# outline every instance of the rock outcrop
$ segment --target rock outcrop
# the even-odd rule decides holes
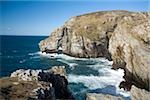
[[[109,60],[113,59],[113,67],[114,69],[123,68],[125,71],[125,75],[124,77],[126,81],[121,83],[120,87],[126,86],[129,91],[132,85],[139,89],[143,89],[149,93],[150,93],[150,13],[148,12],[139,12],[117,11],[103,11],[101,12],[97,12],[83,15],[74,17],[67,21],[64,25],[53,32],[51,34],[47,39],[43,40],[39,43],[40,49],[41,51],[49,53],[54,52],[58,52],[60,47],[62,48],[63,53],[73,56],[78,57],[105,57],[109,59]],[[144,92],[137,91],[137,93],[140,92],[142,96]],[[133,99],[135,98],[138,100],[135,96]]]
[[[100,94],[92,93],[88,93],[86,99],[87,100],[124,100],[122,97],[118,96],[114,96],[107,94],[102,94],[98,93]]]
[[[150,93],[144,89],[142,89],[138,88],[133,85],[131,89],[131,96],[132,100],[149,100],[150,98]]]
[[[11,74],[11,77],[3,78],[0,79],[0,98],[1,100],[5,99],[19,100],[49,100],[64,99],[68,99],[73,100],[74,98],[74,97],[68,88],[68,82],[66,78],[64,66],[56,66],[49,70],[27,70],[21,69],[16,71]]]

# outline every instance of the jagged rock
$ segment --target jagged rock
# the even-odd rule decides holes
[[[139,88],[144,89],[150,92],[150,56],[150,13],[148,12],[139,12],[117,11],[103,11],[101,12],[96,12],[73,17],[68,21],[61,27],[54,31],[47,39],[43,40],[39,43],[40,49],[42,51],[49,50],[53,50],[57,52],[57,47],[62,47],[63,54],[64,53],[72,56],[79,57],[100,57],[102,56],[113,60],[113,67],[114,69],[123,68],[125,71],[125,75],[124,77],[126,81],[121,83],[120,87],[125,86],[129,87],[126,89],[130,91],[131,85],[134,85]]]
[[[27,70],[23,69],[19,69],[19,70],[14,71],[16,72],[11,73],[10,77],[17,77],[19,81],[35,81],[33,80],[37,81],[38,80],[38,76],[39,72],[42,72],[43,70],[33,70],[29,69]],[[65,66],[56,66],[52,67],[52,68],[48,70],[44,70],[45,73],[46,72],[53,73],[54,74],[58,74],[66,77],[66,73]]]
[[[27,69],[29,70],[20,69],[18,70],[14,71],[16,72],[11,73],[10,77],[17,77],[19,81],[32,81],[36,80],[37,81],[38,80],[38,76],[39,72],[43,71],[41,70],[35,70]]]
[[[86,99],[87,100],[125,100],[123,98],[119,96],[115,96],[107,94],[105,94],[97,93],[99,94],[95,93],[88,93]]]
[[[68,82],[66,76],[66,72],[64,68],[66,68],[63,66],[55,66],[54,68],[47,70],[33,70],[29,69],[27,70],[21,69],[16,71],[11,74],[11,77],[5,78],[1,78],[0,81],[0,99],[8,99],[19,100],[17,99],[26,100],[48,100],[65,99],[69,99],[73,100],[74,98],[74,97],[68,88]]]
[[[70,89],[69,91],[67,84],[68,86],[68,82],[67,79],[63,76],[58,75],[60,74],[54,74],[46,72],[40,72],[38,76],[39,76],[39,79],[38,80],[46,82],[48,82],[52,83],[52,87],[54,88],[55,92],[56,99],[74,99],[73,95],[71,94]]]
[[[52,73],[61,75],[66,77],[66,73],[65,66],[55,66],[53,67],[48,71]]]

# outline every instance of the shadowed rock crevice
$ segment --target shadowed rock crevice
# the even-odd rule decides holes
[[[55,92],[56,99],[74,99],[74,98],[69,89],[68,88],[68,83],[67,79],[63,76],[58,75],[60,74],[55,74],[49,73],[41,72],[37,75],[39,76],[38,79],[39,81],[50,82],[51,83],[53,88],[54,88],[54,92]]]

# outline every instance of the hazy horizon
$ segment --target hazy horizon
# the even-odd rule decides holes
[[[150,11],[149,8],[149,1],[147,0],[141,0],[143,1],[137,0],[132,0],[134,1],[128,0],[121,1],[115,0],[110,1],[106,0],[100,0],[102,1],[94,0],[93,1],[87,0],[76,1],[62,0],[57,0],[55,1],[52,0],[48,1],[0,1],[1,9],[0,22],[0,35],[21,35],[26,36],[24,35],[35,36],[49,36],[52,31],[60,26],[71,17],[83,14],[100,11],[117,10],[124,10],[137,12],[141,11],[146,12]]]

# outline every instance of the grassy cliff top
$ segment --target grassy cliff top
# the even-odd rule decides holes
[[[134,18],[134,16],[138,15],[139,12],[131,12],[120,10],[115,10],[117,11],[113,10],[115,11],[103,11],[91,13],[86,14],[73,17],[68,21],[66,22],[65,26],[69,26],[71,29],[72,30],[78,35],[86,37],[90,39],[91,40],[96,41],[102,38],[103,38],[104,34],[107,32],[113,32],[114,30],[114,29],[119,21],[125,17],[129,17]]]

